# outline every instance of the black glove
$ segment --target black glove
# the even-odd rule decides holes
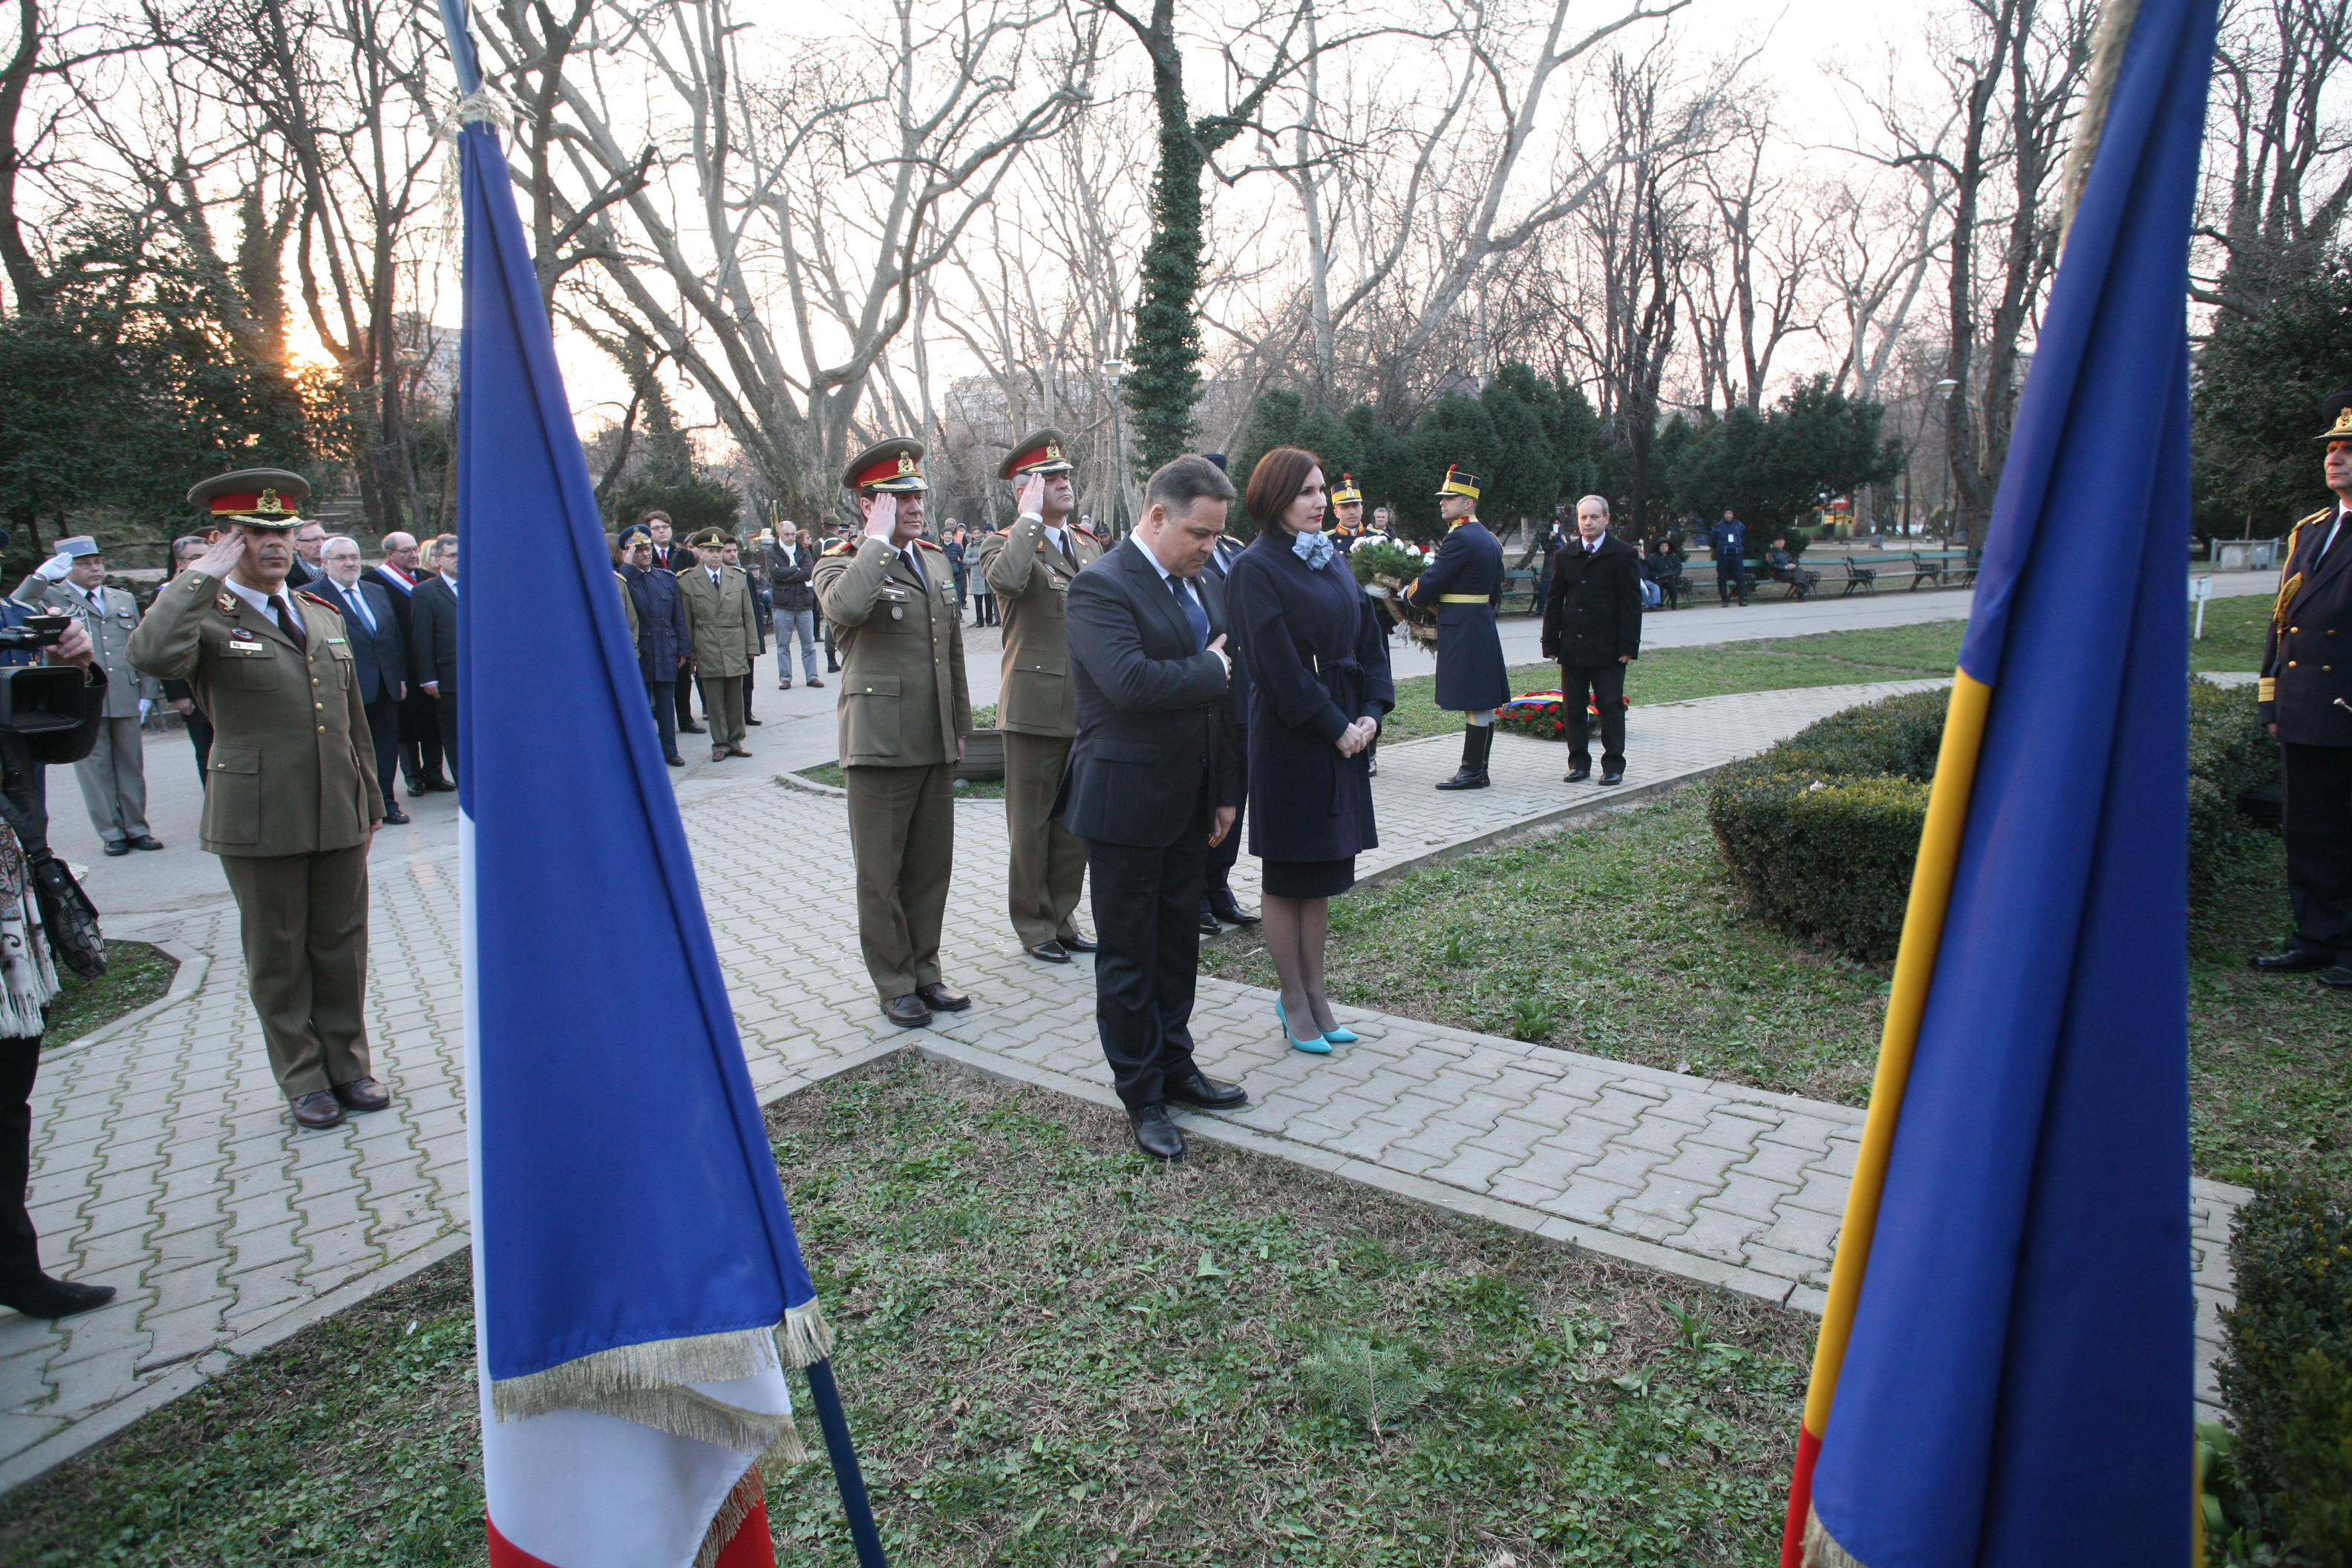
[[[83,978],[95,978],[106,973],[108,959],[96,910],[62,861],[46,853],[28,862],[34,890],[54,956]]]

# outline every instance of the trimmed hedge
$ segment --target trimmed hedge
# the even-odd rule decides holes
[[[1948,690],[1906,694],[1832,715],[1762,754],[1719,769],[1710,789],[1709,821],[1731,878],[1752,913],[1865,960],[1888,960],[1896,951],[1948,702]],[[2196,680],[2189,685],[2189,866],[2192,886],[2208,886],[2221,867],[2256,829],[2235,806],[2241,792],[2277,778],[2277,748],[2257,720],[2253,692]]]
[[[2352,1205],[2312,1184],[2289,1184],[2263,1192],[2239,1214],[2231,1248],[2238,1305],[2223,1313],[2224,1357],[2218,1370],[2221,1392],[2239,1430],[2231,1461],[2241,1524],[2314,1568],[2352,1568]]]

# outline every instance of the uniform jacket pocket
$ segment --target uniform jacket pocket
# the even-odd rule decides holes
[[[208,756],[209,779],[205,800],[203,836],[211,842],[227,845],[257,845],[261,840],[261,753],[259,748],[222,744],[216,741]]]

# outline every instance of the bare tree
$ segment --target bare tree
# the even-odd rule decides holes
[[[2236,0],[2223,8],[2210,110],[2201,237],[2209,242],[2210,274],[2192,292],[2202,302],[2242,310],[2259,301],[2276,270],[2306,271],[2336,242],[2352,194],[2352,129],[2337,106],[2335,72],[2352,50],[2352,0]]]

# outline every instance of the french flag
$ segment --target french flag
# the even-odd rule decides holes
[[[474,118],[461,127],[465,315],[459,405],[460,653],[458,756],[475,1304],[490,1562],[498,1568],[773,1568],[760,1467],[803,1461],[783,1368],[821,1365],[830,1342],[790,1220],[701,901],[500,149],[491,126]],[[481,100],[468,42],[452,16],[450,33],[470,111]]]

